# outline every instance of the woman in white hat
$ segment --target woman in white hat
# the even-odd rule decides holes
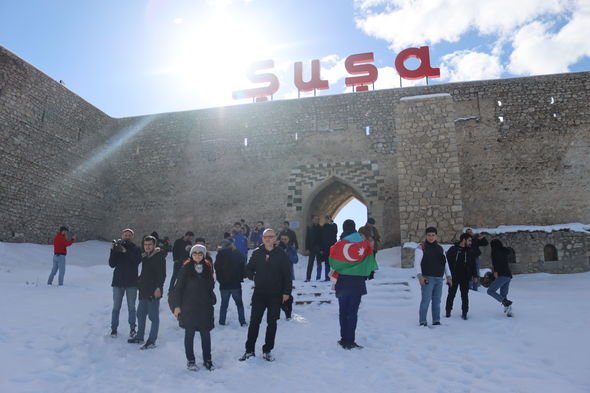
[[[216,299],[214,292],[213,266],[205,258],[207,251],[205,246],[198,244],[191,248],[189,258],[180,270],[178,280],[174,290],[171,307],[181,327],[185,329],[185,351],[187,359],[187,369],[195,371],[199,368],[196,365],[193,347],[195,332],[199,331],[201,338],[202,355],[204,367],[212,371],[214,367],[211,358],[211,341],[210,332],[214,327],[214,306]]]

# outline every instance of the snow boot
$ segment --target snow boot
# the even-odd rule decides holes
[[[253,357],[255,357],[255,353],[253,352],[246,352],[238,359],[240,361],[244,361]]]
[[[116,338],[117,336],[117,329],[112,329],[110,335],[112,338]]]
[[[145,344],[140,347],[140,350],[143,350],[152,349],[156,347],[155,343],[148,340]]]
[[[509,300],[506,298],[502,300],[502,304],[504,307],[508,307],[512,305],[513,302]]]
[[[263,355],[263,359],[269,362],[271,362],[275,360],[275,359],[271,353],[269,352],[264,352]]]
[[[195,362],[194,360],[192,360],[187,361],[187,369],[190,371],[198,371],[198,367]]]

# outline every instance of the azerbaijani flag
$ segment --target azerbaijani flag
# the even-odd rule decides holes
[[[375,271],[379,268],[373,254],[373,250],[371,244],[368,240],[364,240],[356,242],[344,239],[334,244],[330,249],[329,261],[331,268],[339,274],[357,276],[369,276],[371,272]]]

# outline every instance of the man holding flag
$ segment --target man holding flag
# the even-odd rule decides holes
[[[339,304],[339,315],[341,339],[337,342],[343,349],[363,348],[355,342],[355,334],[361,297],[367,293],[365,281],[378,268],[370,242],[357,233],[354,220],[347,219],[343,224],[343,232],[339,241],[330,248],[329,262],[332,269],[332,278],[336,280],[335,289]]]

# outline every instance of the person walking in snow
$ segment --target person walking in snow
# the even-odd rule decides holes
[[[493,270],[493,274],[495,278],[487,290],[487,294],[494,298],[504,306],[504,311],[508,316],[512,316],[512,311],[511,306],[513,302],[507,298],[510,284],[512,278],[512,274],[509,266],[508,259],[509,250],[505,247],[503,245],[500,240],[495,239],[490,242],[491,250],[491,255]],[[499,289],[499,295],[497,292]]]
[[[471,243],[472,239],[469,234],[463,233],[460,237],[459,242],[451,247],[447,252],[446,255],[452,277],[452,284],[449,288],[446,303],[446,317],[450,318],[454,300],[458,288],[460,288],[462,308],[462,319],[467,320],[467,315],[469,308],[469,284],[479,279],[476,267],[475,256]]]
[[[55,274],[59,271],[58,280],[59,286],[63,286],[65,273],[67,247],[70,247],[76,240],[75,234],[71,239],[67,239],[67,234],[70,230],[65,226],[61,226],[58,233],[54,236],[53,244],[54,248],[53,265],[52,269],[48,278],[47,284],[52,285]]]
[[[126,296],[128,313],[128,321],[130,328],[129,338],[134,338],[136,334],[136,307],[138,279],[138,268],[141,261],[141,250],[133,243],[134,231],[126,227],[121,234],[121,239],[114,240],[110,252],[109,261],[109,266],[114,269],[112,281],[113,297],[113,306],[111,318],[111,336],[116,338],[119,322],[119,318],[123,297]]]
[[[226,325],[226,318],[230,297],[232,297],[237,308],[238,314],[238,319],[241,326],[245,326],[246,324],[242,294],[242,284],[245,273],[246,258],[235,248],[231,239],[223,239],[220,244],[220,249],[218,250],[214,266],[217,280],[220,286],[221,301],[219,321],[220,325]]]
[[[426,230],[426,240],[416,250],[414,262],[419,283],[421,287],[421,300],[419,310],[419,322],[420,326],[427,326],[427,311],[432,301],[432,325],[441,325],[440,318],[440,311],[443,283],[446,275],[447,285],[452,286],[452,280],[444,250],[437,242],[437,229],[429,226]]]
[[[265,311],[267,315],[267,326],[263,351],[263,359],[273,362],[274,358],[271,353],[274,347],[278,320],[280,316],[281,304],[289,299],[292,289],[292,283],[288,258],[285,252],[275,245],[276,236],[274,230],[269,228],[265,230],[262,237],[264,243],[254,251],[246,267],[246,274],[248,278],[254,281],[255,285],[252,301],[251,315],[244,355],[238,360],[243,361],[255,356],[255,346],[261,322]]]
[[[210,332],[214,327],[214,306],[216,302],[214,291],[213,265],[205,259],[208,249],[203,245],[197,244],[190,249],[190,257],[181,268],[172,299],[172,306],[174,315],[179,321],[180,326],[185,329],[184,343],[188,369],[196,372],[197,368],[194,351],[194,338],[196,331],[200,333],[203,362],[203,366],[211,372],[214,368],[211,357],[211,339]]]
[[[146,323],[146,317],[150,317],[151,325],[148,339],[140,349],[147,349],[154,348],[159,330],[159,306],[166,275],[166,267],[165,252],[156,247],[157,241],[153,236],[146,236],[143,240],[142,268],[138,283],[139,295],[139,301],[137,313],[138,323],[138,330],[136,336],[128,340],[129,343],[140,344],[144,343],[144,338]]]

